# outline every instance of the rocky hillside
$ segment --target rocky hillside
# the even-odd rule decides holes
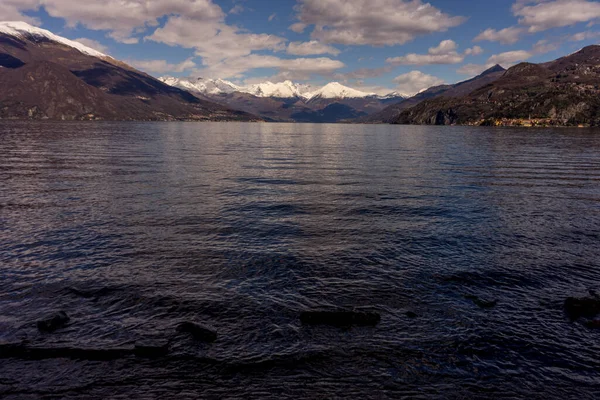
[[[393,123],[403,111],[415,106],[426,100],[436,98],[441,96],[450,97],[461,97],[470,93],[475,90],[491,83],[497,80],[507,71],[499,65],[495,66],[485,71],[472,79],[451,85],[441,85],[432,87],[412,97],[398,103],[389,106],[377,113],[361,119],[360,122],[369,123]]]
[[[600,125],[600,46],[595,45],[584,48],[578,52],[552,62],[541,64],[521,63],[509,69],[501,78],[466,95],[453,98],[443,96],[422,102],[414,107],[404,111],[391,122],[406,124],[435,124],[439,125],[458,124],[481,125],[536,126],[596,126]]]
[[[117,60],[77,43],[21,22],[0,22],[0,118],[25,119],[96,120],[256,120],[253,116],[197,97],[183,90],[172,87]]]

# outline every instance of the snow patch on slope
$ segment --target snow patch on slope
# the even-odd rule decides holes
[[[66,45],[79,51],[84,54],[99,58],[112,58],[96,50],[90,48],[78,42],[64,38],[44,29],[38,28],[24,22],[14,21],[7,21],[5,22],[0,22],[0,33],[12,36],[25,38],[29,36],[36,38],[43,38]]]

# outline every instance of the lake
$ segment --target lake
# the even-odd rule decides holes
[[[567,319],[563,307],[565,299],[600,289],[600,132],[592,129],[534,129],[349,125],[211,123],[52,123],[0,121],[0,397],[4,399],[40,398],[516,398],[596,399],[600,382],[600,331]],[[382,321],[376,326],[335,327],[302,325],[301,312],[338,309],[379,312]],[[219,334],[214,344],[196,340],[175,328],[186,320],[209,326]],[[71,317],[68,325],[51,333],[39,333],[35,322],[62,309]],[[125,350],[137,343],[169,347],[165,355],[139,357]]]

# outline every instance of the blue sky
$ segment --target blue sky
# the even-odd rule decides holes
[[[451,83],[467,79],[497,63],[507,67],[521,61],[539,62],[554,59],[600,41],[600,2],[588,0],[433,0],[429,2],[418,0],[79,0],[0,0],[0,20],[24,20],[71,39],[75,39],[133,65],[153,75],[198,76],[227,79],[239,83],[253,83],[265,80],[279,81],[287,79],[315,84],[336,80],[353,87],[380,92],[395,90],[408,94],[442,82]]]

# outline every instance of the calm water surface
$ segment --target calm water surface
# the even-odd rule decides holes
[[[600,288],[600,132],[591,130],[523,130],[478,128],[268,124],[106,123],[0,123],[0,344],[25,342],[35,348],[116,349],[139,341],[170,342],[170,354],[153,360],[126,356],[106,361],[53,357],[0,357],[0,397],[4,399],[39,398],[557,398],[597,399],[600,388],[600,332],[569,321],[561,308],[565,298]],[[301,311],[339,307],[373,310],[382,314],[381,324],[375,328],[302,327],[298,317]],[[181,321],[195,321],[216,327],[220,338],[212,345],[200,344],[174,330]],[[73,318],[69,326],[52,334],[39,334],[34,322],[48,314],[63,309]],[[494,308],[479,308],[471,296],[498,303]]]

